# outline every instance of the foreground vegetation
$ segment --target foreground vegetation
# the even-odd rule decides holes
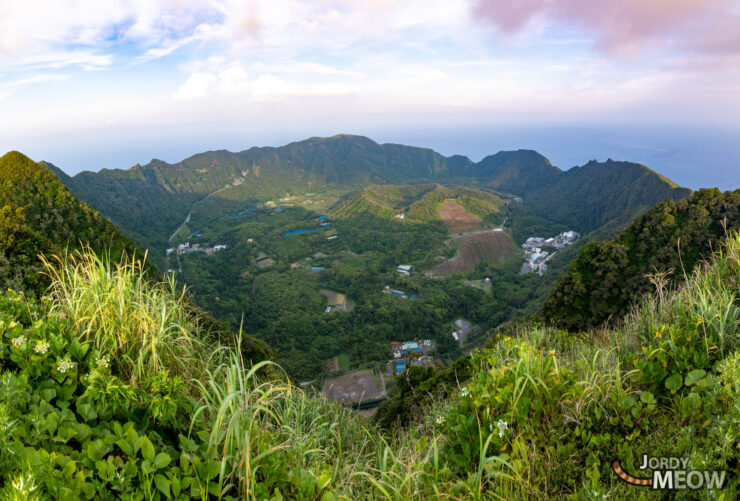
[[[733,236],[710,264],[695,271],[677,291],[660,288],[626,319],[621,330],[574,334],[536,325],[490,339],[489,346],[466,360],[469,378],[449,384],[446,399],[429,399],[403,427],[387,433],[348,410],[295,388],[270,361],[252,364],[235,343],[229,348],[187,312],[182,292],[137,279],[138,263],[108,264],[91,254],[67,260],[57,268],[47,267],[52,287],[40,302],[9,291],[0,302],[0,499],[82,498],[87,499],[436,499],[659,498],[668,494],[626,485],[611,472],[611,462],[618,458],[626,471],[636,474],[642,453],[689,458],[692,469],[728,471],[723,491],[673,491],[675,498],[737,499],[740,420],[740,236]],[[400,380],[413,381],[413,371]]]

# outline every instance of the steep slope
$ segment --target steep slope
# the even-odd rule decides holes
[[[628,162],[617,162],[610,160],[606,162],[591,162],[581,167],[576,167],[561,173],[555,182],[522,194],[536,213],[570,227],[583,234],[594,230],[606,224],[618,227],[628,223],[641,213],[668,198],[679,200],[689,195],[691,190],[679,187],[673,182],[642,165]]]
[[[547,158],[532,150],[520,150],[516,151],[503,151],[487,157],[475,165],[472,175],[486,180],[487,186],[503,191],[523,195],[555,183],[562,176],[562,171],[558,168],[553,166]]]
[[[668,199],[647,212],[611,241],[605,242],[592,242],[584,246],[579,254],[543,305],[541,312],[547,322],[570,329],[585,329],[594,327],[624,314],[640,295],[656,289],[649,274],[661,276],[663,285],[676,284],[701,260],[709,256],[730,231],[740,228],[740,191],[721,193],[718,189],[701,190],[678,202]]]
[[[78,249],[87,244],[97,252],[107,251],[114,257],[137,252],[135,246],[97,211],[78,201],[53,173],[41,164],[34,162],[21,153],[13,151],[0,158],[0,287],[4,289],[10,286],[17,287],[30,291],[41,292],[46,281],[44,277],[39,275],[40,265],[37,254],[63,253],[65,249]]]
[[[108,216],[139,244],[161,251],[167,244],[168,237],[182,222],[195,203],[194,218],[205,221],[214,215],[242,208],[245,202],[259,202],[294,194],[335,190],[347,192],[370,185],[407,184],[415,182],[438,182],[484,186],[523,197],[534,216],[549,222],[569,226],[583,234],[610,223],[616,231],[646,209],[669,197],[680,199],[689,193],[644,166],[623,162],[592,163],[563,172],[538,153],[530,150],[500,152],[475,163],[462,156],[445,157],[429,149],[392,144],[380,144],[361,136],[340,135],[327,138],[313,138],[279,147],[251,148],[241,152],[215,151],[198,154],[175,164],[155,160],[144,166],[138,165],[128,170],[105,170],[81,173],[71,178],[61,178],[75,194]]]
[[[502,212],[505,208],[505,201],[499,196],[493,193],[464,187],[454,187],[450,188],[437,184],[422,184],[418,185],[374,185],[363,188],[331,208],[329,215],[335,219],[349,219],[367,214],[383,219],[393,219],[408,224],[443,221],[451,231],[461,231],[473,229],[485,223],[492,224],[503,220]]]

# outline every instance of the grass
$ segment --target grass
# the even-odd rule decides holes
[[[197,409],[190,418],[189,440],[201,439],[217,465],[221,494],[244,499],[388,500],[427,499],[522,499],[661,498],[660,492],[638,491],[615,480],[610,463],[617,457],[633,473],[640,452],[689,457],[694,468],[738,470],[740,418],[740,361],[738,333],[740,329],[740,237],[735,235],[713,261],[695,271],[681,288],[646,297],[618,330],[574,334],[536,325],[492,338],[485,349],[472,356],[477,369],[448,400],[433,400],[408,427],[387,433],[345,407],[298,389],[271,361],[252,365],[244,360],[239,349],[226,348],[212,341],[189,309],[184,290],[176,289],[172,282],[154,286],[142,276],[142,263],[134,261],[113,264],[84,252],[47,263],[52,283],[48,299],[52,313],[73,323],[80,339],[94,343],[95,349],[111,354],[116,369],[133,384],[163,370],[190,382]],[[664,375],[650,376],[646,359],[665,363],[668,371],[676,370],[686,384],[673,390]],[[718,491],[687,492],[704,499],[723,499]],[[729,500],[738,494],[736,474],[723,495]],[[677,342],[678,336],[693,336],[693,343]],[[693,356],[685,368],[681,356]]]
[[[55,257],[52,261],[44,260],[51,283],[49,291],[52,311],[72,321],[81,339],[92,341],[95,349],[110,356],[111,360],[134,386],[149,375],[165,370],[187,382],[202,377],[208,366],[222,354],[223,349],[208,341],[208,336],[188,305],[185,288],[177,289],[173,280],[154,285],[143,274],[143,261],[126,259],[112,264],[108,258],[98,256],[91,252],[76,252],[61,258]]]

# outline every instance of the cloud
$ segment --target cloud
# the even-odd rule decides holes
[[[299,77],[291,80],[272,74],[263,73],[250,75],[240,63],[223,64],[222,69],[212,72],[197,71],[191,74],[173,95],[174,99],[180,101],[196,100],[211,97],[243,97],[252,102],[272,101],[287,97],[344,95],[354,93],[353,86],[345,83],[334,81],[323,81],[319,83],[307,83]],[[210,61],[212,66],[217,63]]]
[[[0,62],[7,67],[43,66],[53,68],[75,64],[85,69],[96,69],[109,65],[121,48],[131,44],[131,49],[147,52],[147,58],[160,57],[168,54],[185,44],[179,41],[195,34],[201,24],[217,21],[221,16],[217,9],[202,6],[196,2],[184,2],[180,0],[96,0],[92,1],[66,0],[25,0],[21,2],[0,2]]]
[[[516,0],[474,0],[473,13],[475,18],[491,24],[498,30],[506,34],[516,33],[537,23],[561,23],[593,34],[596,46],[608,54],[620,56],[633,56],[652,48],[675,50],[692,50],[712,52],[723,50],[740,51],[740,38],[737,34],[740,23],[740,14],[735,0]]]

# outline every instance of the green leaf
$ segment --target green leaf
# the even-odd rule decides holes
[[[180,477],[175,476],[171,478],[171,486],[172,492],[175,497],[179,496],[181,491],[181,484],[179,478]]]
[[[635,404],[635,399],[631,396],[626,396],[622,398],[621,403],[622,410],[623,412],[628,410],[632,408]]]
[[[697,383],[698,381],[706,376],[706,371],[702,369],[696,369],[691,371],[686,375],[685,382],[686,386],[691,386]]]
[[[162,453],[157,454],[154,459],[153,464],[155,468],[160,469],[166,467],[170,463],[171,459],[168,453],[164,452],[160,452]]]
[[[154,482],[156,486],[166,497],[170,497],[170,482],[161,474],[156,474],[154,477]]]
[[[681,388],[683,380],[681,374],[675,373],[665,380],[665,388],[674,393]]]
[[[118,446],[126,455],[131,456],[134,454],[133,447],[125,440],[122,439],[115,442]]]
[[[207,463],[207,474],[206,479],[209,480],[214,478],[219,475],[221,466],[220,461],[212,460]]]
[[[125,439],[131,446],[132,451],[132,455],[137,453],[141,442],[138,433],[132,426],[125,431]]]
[[[153,445],[147,436],[142,436],[141,439],[141,447],[142,457],[152,463],[154,462],[155,456],[155,450]]]
[[[643,403],[647,405],[653,405],[657,402],[656,401],[652,393],[648,391],[643,391],[640,396],[640,398]]]
[[[701,398],[699,394],[692,392],[683,400],[682,405],[682,413],[686,418],[696,413],[701,405]]]

